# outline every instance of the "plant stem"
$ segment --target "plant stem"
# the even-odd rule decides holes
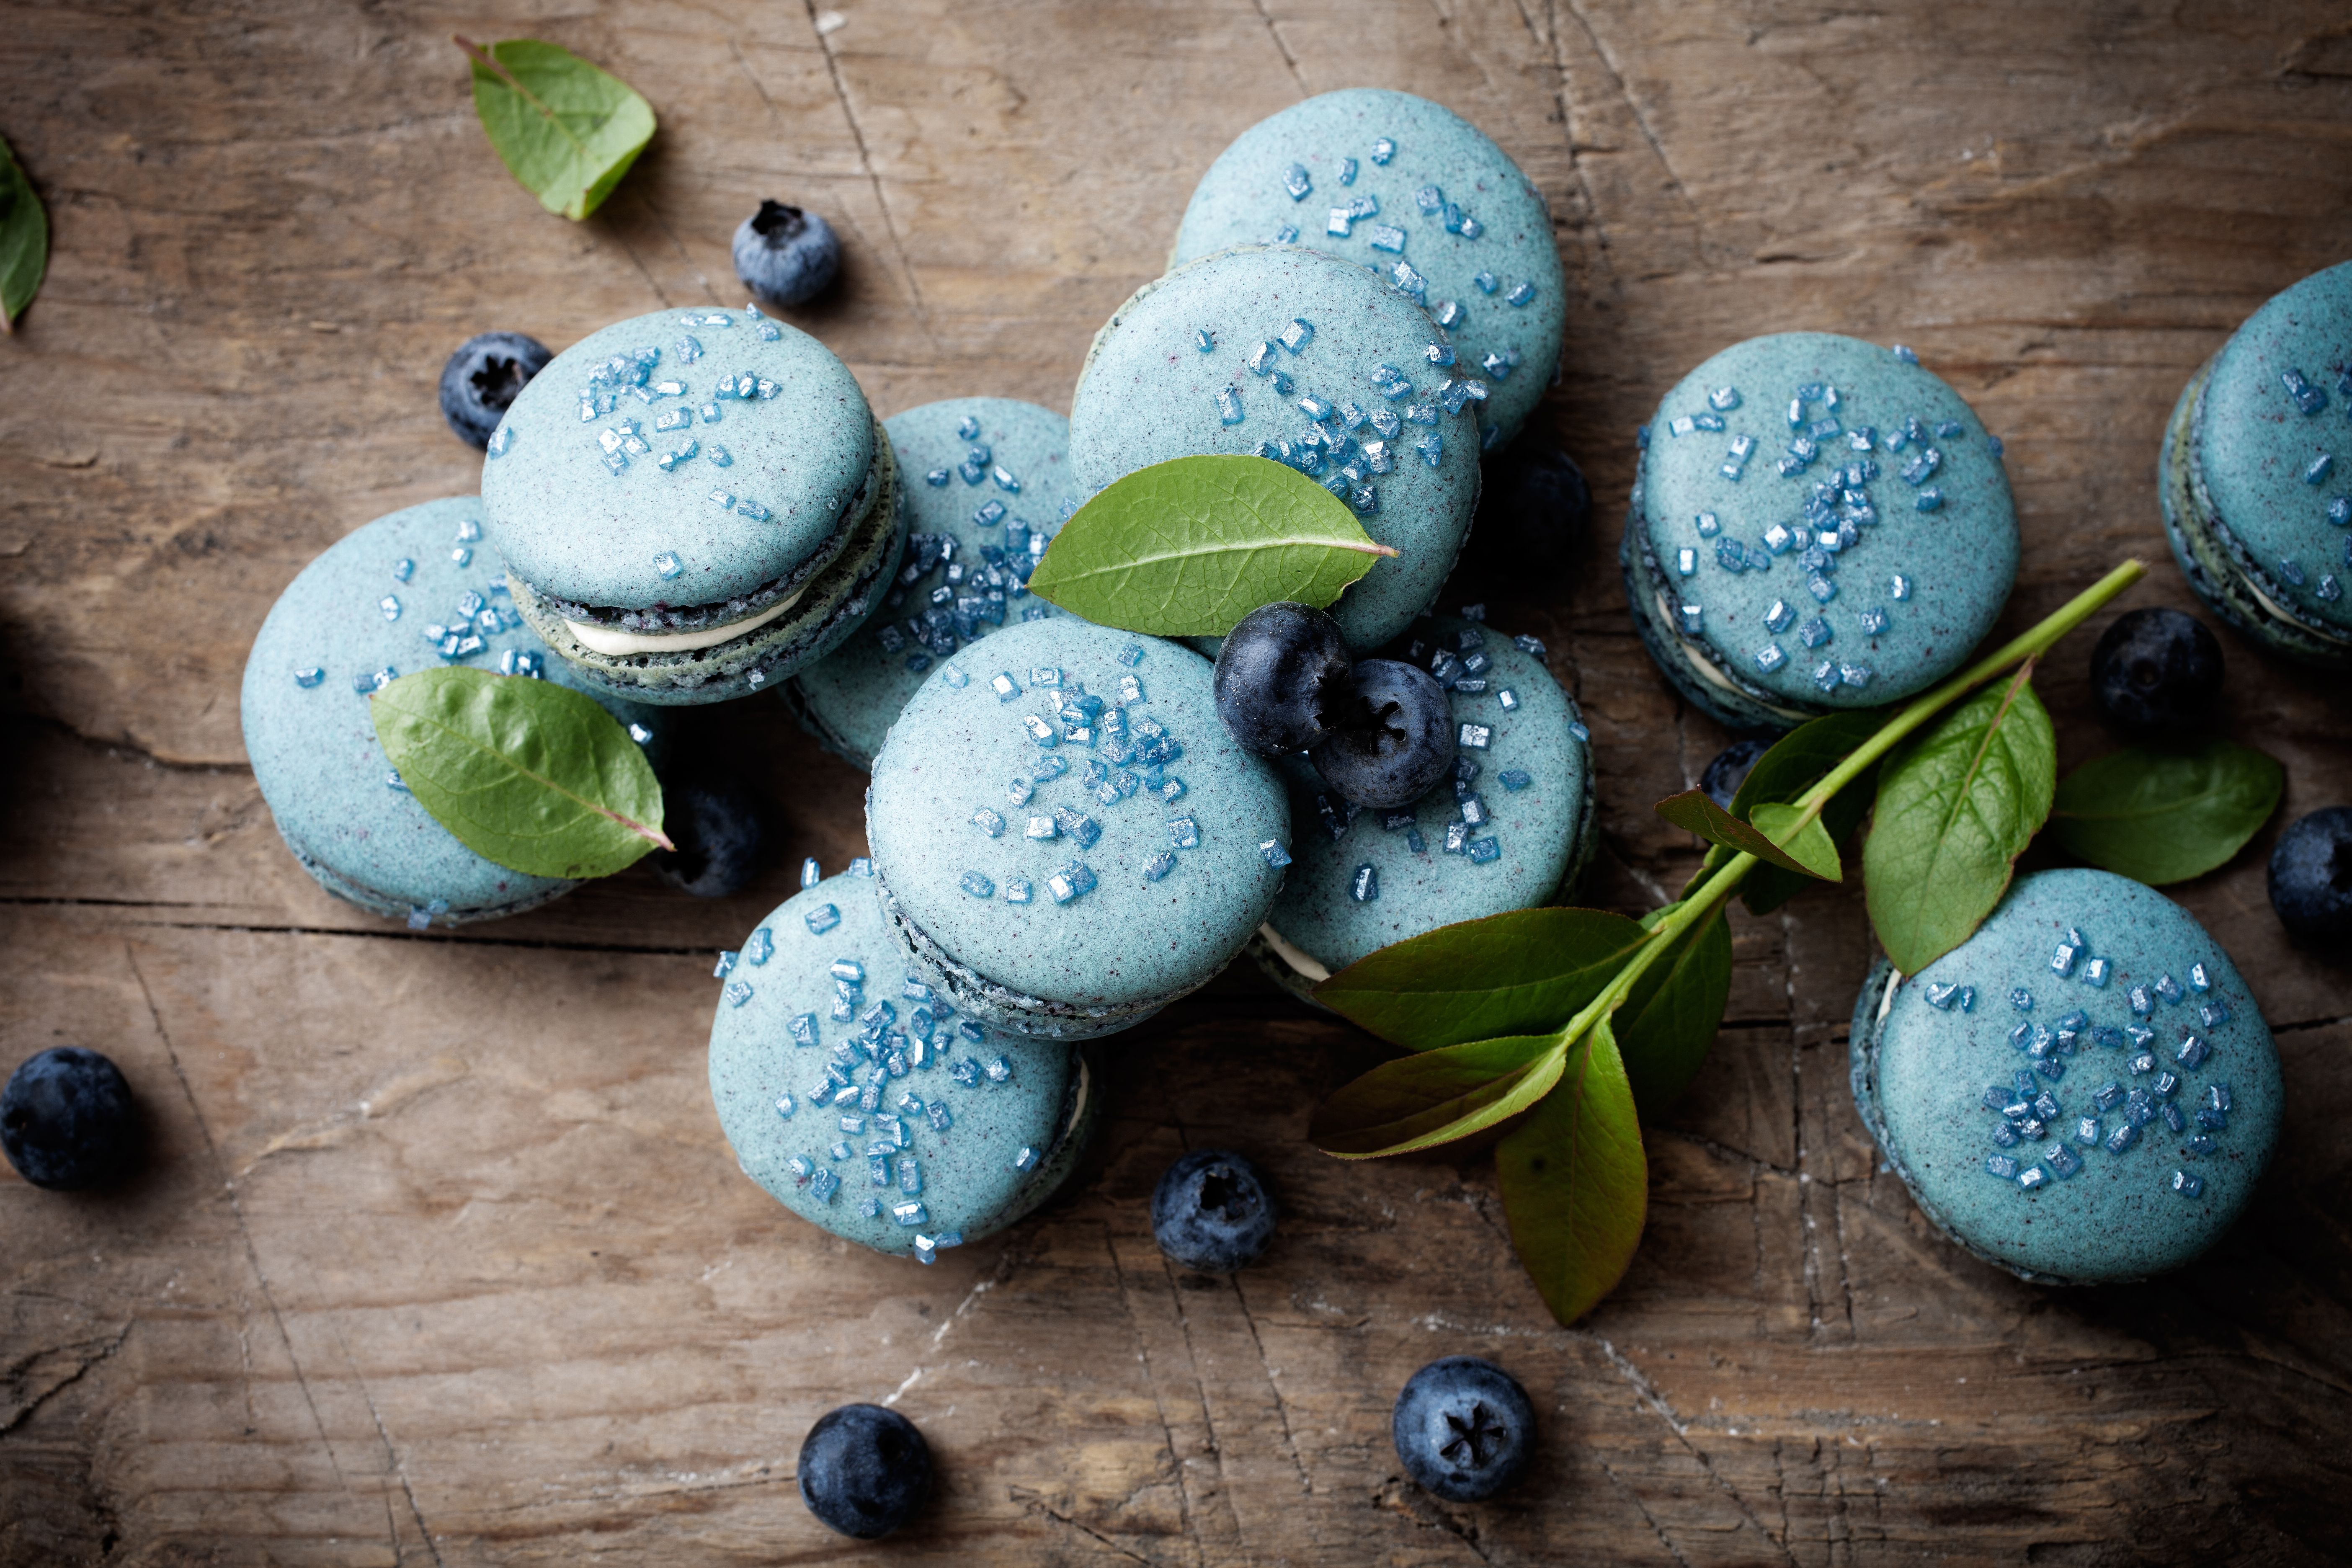
[[[1908,703],[1867,741],[1796,800],[1801,813],[1787,832],[1790,838],[1816,818],[1834,795],[1906,737],[1977,686],[2041,655],[2147,574],[2144,563],[2130,558],[2051,616],[1940,686]],[[1651,938],[1601,993],[1559,1032],[1563,1047],[1583,1036],[1601,1016],[1615,1012],[1648,967],[1688,928],[1713,914],[1759,861],[1751,854],[1740,851],[1692,889],[1651,931]]]

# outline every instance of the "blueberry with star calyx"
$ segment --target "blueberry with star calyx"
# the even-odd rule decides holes
[[[1718,806],[1728,812],[1738,790],[1758,760],[1769,749],[1768,742],[1758,740],[1737,741],[1711,760],[1702,775],[1699,787]]]
[[[18,1173],[34,1185],[58,1191],[100,1186],[128,1173],[138,1160],[139,1125],[129,1086],[115,1064],[99,1052],[64,1046],[43,1051],[21,1063],[0,1093],[0,1150]]]
[[[875,1539],[898,1529],[913,1518],[929,1496],[933,1476],[932,1456],[919,1428],[898,1412],[870,1404],[854,1404],[830,1410],[813,1426],[803,1441],[797,1463],[797,1482],[805,1506],[819,1521],[835,1531],[859,1539]]]
[[[1266,756],[1310,750],[1328,734],[1335,700],[1353,664],[1352,656],[1336,622],[1325,613],[1297,602],[1277,602],[1251,611],[1225,636],[1212,677],[1215,708],[1227,731],[1243,748]]]
[[[2268,863],[2268,893],[2277,917],[2294,934],[2316,941],[2340,943],[2352,942],[2352,807],[2336,806],[2316,810],[2295,821],[2282,835]]]
[[[1430,1363],[1409,1378],[1395,1405],[1391,1426],[1392,1442],[1407,1472],[1419,1486],[1451,1502],[1483,1500],[1517,1479],[1529,1459],[1534,1439],[1534,1410],[1522,1386],[1498,1365],[1476,1357],[1454,1356]]]
[[[2106,628],[2093,649],[2090,670],[2094,699],[2104,719],[2113,729],[2133,738],[2155,741],[2197,741],[2212,719],[2221,690],[2223,672],[2222,650],[2213,634],[2197,618],[2168,606],[2126,611]]]
[[[447,360],[439,381],[439,404],[452,432],[476,448],[485,448],[516,395],[550,362],[551,353],[536,340],[518,332],[492,331],[471,337]]]
[[[1420,799],[1453,771],[1454,752],[1452,712],[1444,689],[1432,675],[1415,666],[1394,660],[1369,659],[1357,663],[1348,675],[1329,733],[1310,752],[1311,761],[1327,784],[1352,805],[1377,809],[1402,807]]]
[[[836,276],[841,250],[834,232],[824,218],[805,209],[765,199],[757,212],[740,226],[732,241],[732,256],[740,280],[756,294],[783,308],[802,305],[824,290]]]
[[[1481,559],[1515,567],[1556,570],[1566,564],[1589,528],[1592,492],[1579,466],[1563,451],[1530,432],[1508,447],[1488,456],[1481,464],[1481,489],[1469,540],[1470,547]]]
[[[759,871],[769,836],[765,805],[738,780],[724,778],[689,779],[664,786],[664,830],[677,848],[653,851],[654,868],[664,882],[699,898],[729,898],[748,886]]]
[[[1260,1256],[1271,1239],[1276,1222],[1276,1205],[1260,1173],[1249,1160],[1230,1151],[1196,1151],[1179,1159],[1163,1175],[1153,1194],[1151,1212],[1155,1238],[1165,1255],[1182,1268],[1203,1273],[1232,1274]]]

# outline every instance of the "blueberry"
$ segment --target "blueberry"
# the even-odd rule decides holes
[[[65,1046],[44,1051],[22,1062],[0,1092],[0,1152],[29,1184],[48,1189],[71,1190],[100,1185],[130,1171],[138,1152],[138,1122],[130,1089],[120,1070],[107,1057],[90,1050]]]
[[[2288,826],[2278,840],[2269,862],[2268,887],[2270,899],[2280,921],[2296,935],[2324,941],[2352,940],[2352,807],[2332,806],[2309,813]]]
[[[1491,552],[1509,565],[1558,569],[1565,565],[1589,527],[1592,493],[1578,465],[1563,451],[1531,436],[1487,458],[1482,466],[1482,485],[1470,538],[1482,557]]]
[[[439,383],[440,409],[453,432],[474,447],[485,447],[515,396],[549,363],[551,353],[536,340],[520,333],[492,331],[468,339],[446,363]]]
[[[820,1521],[837,1532],[861,1539],[882,1537],[908,1522],[926,1501],[934,1474],[930,1450],[918,1427],[896,1412],[872,1404],[852,1404],[829,1411],[812,1426],[800,1450],[797,1467],[798,1484],[804,1505]]]
[[[1227,731],[1245,749],[1266,756],[1308,750],[1325,738],[1329,727],[1327,715],[1351,667],[1353,658],[1334,619],[1303,604],[1282,602],[1264,605],[1246,615],[1223,640],[1213,677],[1216,710]]]
[[[1738,789],[1756,763],[1769,748],[1769,742],[1759,740],[1742,740],[1735,742],[1719,752],[1709,763],[1702,774],[1699,787],[1718,806],[1728,812]]]
[[[761,802],[740,783],[730,779],[691,779],[665,784],[664,830],[677,847],[675,851],[654,851],[654,868],[664,881],[698,898],[723,898],[743,890],[758,872],[768,836],[766,811]]]
[[[1448,1501],[1477,1501],[1516,1481],[1529,1458],[1534,1435],[1534,1411],[1522,1385],[1499,1366],[1476,1357],[1456,1356],[1432,1362],[1414,1373],[1399,1395],[1392,1415],[1391,1435],[1400,1459],[1415,1483]]]
[[[1434,678],[1416,666],[1389,659],[1368,659],[1355,665],[1342,689],[1343,703],[1329,735],[1311,751],[1311,759],[1326,783],[1348,801],[1367,808],[1398,808],[1416,801],[1452,773],[1454,756],[1453,718],[1445,692]]]
[[[825,220],[811,211],[764,199],[756,214],[739,226],[732,243],[733,260],[741,281],[756,294],[782,307],[798,306],[817,296],[835,279],[841,258],[838,241]]]
[[[1179,1159],[1163,1175],[1154,1192],[1151,1209],[1155,1237],[1163,1253],[1181,1267],[1205,1274],[1232,1274],[1257,1258],[1270,1242],[1278,1215],[1260,1172],[1248,1159],[1229,1151],[1196,1151]]]
[[[2197,618],[2168,606],[2127,611],[2108,626],[2093,649],[2090,670],[2094,698],[2104,720],[2117,731],[2141,740],[2190,739],[2210,721],[2222,687],[2222,650],[2211,632]]]

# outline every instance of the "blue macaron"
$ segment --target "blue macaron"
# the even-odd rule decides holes
[[[2273,298],[2246,321],[2186,386],[2168,424],[2159,464],[2159,492],[2172,551],[2195,591],[2222,617],[2275,652],[2321,668],[2352,669],[2352,262],[2310,276]]]
[[[935,661],[1011,620],[1047,618],[1057,611],[1027,595],[1024,584],[1055,530],[1075,506],[1067,455],[1067,420],[1036,405],[999,398],[959,398],[927,405],[893,416],[884,426],[905,478],[899,490],[909,530],[907,554],[875,617],[827,657],[795,675],[784,691],[803,722],[824,744],[860,767],[869,767],[891,723]]]
[[[930,1262],[939,1250],[1001,1230],[1043,1203],[1075,1167],[1098,1114],[1088,1066],[1075,1047],[997,1032],[964,1017],[907,968],[881,910],[870,861],[801,891],[761,920],[740,948],[719,955],[721,988],[709,1048],[711,1093],[723,1130],[743,1172],[799,1216],[852,1242]]]
[[[877,606],[904,541],[891,448],[848,369],[812,336],[749,310],[669,310],[602,329],[559,355],[517,395],[487,447],[482,490],[488,536],[506,559],[517,606],[548,646],[597,688],[634,700],[669,704],[719,701],[770,688],[838,647]]]
[[[368,696],[396,677],[448,662],[555,680],[596,696],[643,745],[656,743],[661,722],[655,710],[610,699],[552,657],[516,614],[496,554],[483,540],[481,504],[469,497],[424,503],[372,521],[346,535],[302,570],[274,605],[256,638],[243,678],[240,705],[245,743],[258,785],[289,848],[321,887],[367,910],[421,929],[516,913],[569,891],[577,882],[523,874],[488,861],[452,837],[403,788],[376,736]]]
[[[2242,978],[2221,950],[2186,910],[2142,884],[2099,870],[2064,869],[2021,878],[1970,940],[1911,977],[1879,963],[1858,998],[1851,1036],[1852,1084],[1862,1119],[1927,1218],[1965,1249],[2026,1279],[2056,1285],[2139,1279],[2184,1267],[2212,1245],[2251,1202],[2278,1135],[2284,1091],[2275,1045]]]
[[[1136,293],[1096,335],[1072,401],[1070,465],[1079,496],[1088,497],[1130,472],[1186,455],[1255,453],[1293,465],[1349,502],[1370,537],[1401,552],[1377,561],[1329,609],[1351,646],[1369,649],[1394,637],[1433,601],[1454,563],[1475,509],[1479,479],[1477,437],[1471,412],[1489,384],[1471,371],[1420,308],[1356,264],[1297,247],[1237,247],[1187,264]]]
[[[1187,647],[1066,617],[1008,626],[933,669],[891,729],[874,766],[866,827],[895,932],[918,975],[974,1021],[1040,1037],[1077,1040],[1126,1027],[1212,978],[1247,942],[1270,908],[1289,858],[1290,818],[1281,784],[1265,763],[1235,745],[1215,715],[1210,663]]]
[[[1782,731],[1827,711],[1876,706],[1915,694],[1958,669],[1995,622],[2013,584],[2019,555],[2017,520],[2000,447],[1964,401],[1909,352],[1811,331],[1751,338],[1706,361],[1669,392],[1647,428],[1620,560],[1636,628],[1663,673],[1690,702],[1732,730]]]
[[[1509,156],[1475,127],[1436,102],[1391,89],[1355,89],[1318,95],[1264,120],[1235,139],[1204,174],[1186,207],[1171,259],[1171,269],[1232,245],[1258,243],[1304,245],[1364,267],[1444,329],[1463,364],[1492,384],[1476,415],[1483,445],[1509,441],[1531,413],[1559,362],[1565,300],[1562,271],[1546,200]]]
[[[1588,734],[1577,706],[1549,673],[1541,643],[1531,637],[1507,637],[1476,622],[1444,616],[1416,624],[1402,655],[1446,684],[1459,748],[1454,774],[1417,803],[1398,811],[1359,810],[1328,790],[1304,758],[1285,759],[1295,832],[1294,863],[1255,946],[1262,969],[1302,997],[1320,980],[1380,949],[1448,924],[1545,904],[1581,870],[1595,842],[1593,777]]]

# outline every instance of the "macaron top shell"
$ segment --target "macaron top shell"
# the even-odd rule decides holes
[[[433,819],[408,792],[391,784],[394,771],[376,735],[369,699],[377,680],[436,667],[447,637],[458,638],[451,661],[496,671],[528,658],[550,681],[587,689],[524,626],[510,605],[497,554],[481,539],[481,504],[470,497],[424,503],[369,522],[340,540],[303,569],[275,603],[257,635],[244,673],[240,703],[244,739],[257,780],[288,843],[334,877],[398,904],[464,913],[530,902],[571,883],[514,872],[472,852]],[[649,710],[598,697],[617,717],[648,730],[659,723]]]
[[[1295,862],[1266,923],[1292,947],[1334,973],[1375,951],[1444,924],[1543,904],[1559,888],[1575,856],[1591,795],[1591,758],[1576,709],[1538,657],[1483,626],[1448,617],[1426,623],[1428,638],[1464,658],[1484,653],[1485,692],[1449,694],[1457,736],[1466,731],[1485,744],[1459,748],[1455,774],[1407,810],[1349,812],[1303,758],[1284,760],[1291,783]]]
[[[1380,560],[1329,608],[1352,647],[1373,647],[1399,633],[1433,600],[1453,565],[1475,508],[1479,479],[1477,434],[1467,401],[1446,413],[1444,387],[1470,384],[1467,367],[1433,364],[1429,351],[1447,347],[1423,310],[1360,267],[1312,250],[1242,246],[1194,261],[1138,291],[1096,336],[1072,402],[1069,456],[1078,495],[1087,498],[1132,471],[1188,455],[1268,451],[1346,495],[1368,535],[1401,552]]]
[[[747,311],[699,309],[655,312],[603,329],[562,353],[518,395],[488,446],[481,497],[490,535],[511,569],[542,596],[584,606],[635,609],[716,605],[772,584],[835,548],[870,476],[877,436],[866,399],[843,363],[809,334]]]
[[[723,978],[709,1043],[709,1084],[722,1128],[744,1172],[790,1210],[833,1233],[887,1253],[915,1252],[918,1236],[976,1237],[1015,1211],[1075,1119],[1079,1058],[1070,1047],[988,1030],[974,1041],[943,1006],[909,983],[869,876],[843,873],[800,892],[760,921]]]
[[[1051,611],[1021,588],[1022,574],[1035,560],[1030,541],[1049,537],[1075,500],[1067,456],[1067,420],[1041,405],[1002,398],[958,398],[929,404],[895,415],[884,424],[900,466],[900,495],[910,534],[909,555],[873,620],[831,655],[794,679],[810,717],[862,765],[869,765],[890,725],[936,659],[908,625],[936,611],[950,616],[950,638],[982,637],[1031,610]],[[1003,568],[1013,575],[1002,605],[974,605],[968,614],[962,601],[988,596],[977,578],[993,565],[984,552],[1002,551]],[[949,605],[934,605],[930,599],[958,564],[963,568]],[[956,543],[953,562],[923,537]]]
[[[1814,710],[1874,707],[1919,691],[1957,667],[1996,621],[2014,581],[2020,546],[2013,500],[1998,449],[1969,406],[1940,379],[1897,353],[1848,337],[1803,331],[1749,339],[1712,357],[1685,377],[1663,400],[1643,456],[1635,506],[1667,595],[1666,623],[1716,652],[1738,679],[1786,703]]]
[[[1066,617],[1011,626],[935,668],[906,707],[875,763],[866,827],[881,875],[902,916],[984,980],[1045,1000],[1112,1009],[1156,1003],[1205,982],[1244,945],[1270,907],[1282,878],[1260,846],[1290,840],[1284,793],[1268,766],[1234,743],[1214,713],[1209,662],[1187,647]]]
[[[1235,244],[1289,240],[1369,268],[1445,321],[1461,359],[1493,383],[1479,420],[1505,441],[1517,433],[1540,397],[1559,356],[1565,302],[1562,271],[1546,202],[1508,155],[1475,127],[1439,104],[1397,90],[1355,89],[1319,95],[1270,116],[1237,137],[1204,174],[1184,212],[1171,263],[1178,265]]]
[[[2021,879],[1970,941],[1895,987],[1876,1037],[1874,1104],[1886,1150],[1930,1216],[1982,1256],[2033,1277],[2065,1282],[2124,1280],[2161,1273],[2189,1261],[2214,1242],[2251,1200],[2276,1138],[2284,1092],[2274,1043],[2243,980],[2224,952],[2184,910],[2142,884],[2102,871],[2064,868]]]
[[[2330,626],[2352,631],[2352,604],[2342,589],[2352,578],[2352,261],[2306,278],[2273,298],[2243,324],[2222,349],[2207,384],[2196,428],[2193,473],[2212,510],[2294,609]]]

